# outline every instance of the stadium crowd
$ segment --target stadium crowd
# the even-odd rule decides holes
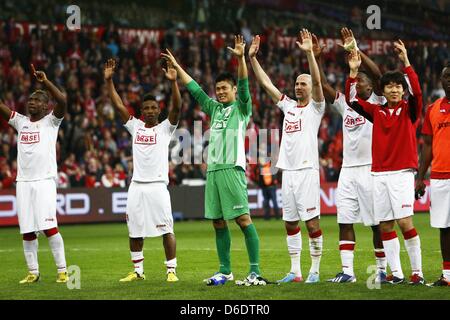
[[[214,79],[220,72],[229,71],[236,74],[237,61],[230,56],[225,48],[232,43],[232,32],[225,38],[217,37],[213,40],[205,30],[208,20],[200,14],[202,8],[207,8],[208,1],[190,1],[197,6],[194,26],[183,22],[181,17],[176,17],[177,24],[168,25],[163,21],[159,22],[164,34],[158,41],[147,41],[140,43],[138,37],[123,41],[115,24],[99,21],[109,27],[99,34],[86,27],[77,32],[48,29],[40,24],[29,35],[23,36],[12,18],[0,21],[0,92],[2,101],[12,109],[20,113],[26,113],[26,102],[31,92],[40,85],[32,79],[29,63],[46,72],[49,79],[65,90],[68,98],[68,113],[61,126],[57,147],[59,173],[59,187],[124,187],[129,184],[132,174],[131,145],[130,136],[123,126],[110,101],[103,81],[103,64],[109,57],[118,60],[118,68],[114,81],[119,92],[130,113],[139,117],[140,100],[144,93],[151,92],[156,96],[162,109],[161,118],[166,118],[170,99],[170,85],[165,79],[161,70],[160,51],[170,47],[188,71],[202,86],[209,95],[214,95]],[[280,46],[277,40],[279,35],[292,35],[292,22],[277,27],[272,23],[265,24],[262,30],[253,29],[246,21],[243,14],[231,18],[241,27],[236,32],[242,33],[249,41],[256,32],[262,35],[264,40],[259,58],[275,85],[284,93],[292,96],[296,74],[308,70],[306,58],[297,50]],[[408,48],[410,59],[419,76],[426,105],[445,94],[438,81],[441,68],[449,62],[450,55],[446,41],[435,42],[421,40],[408,43]],[[342,161],[342,118],[328,106],[319,131],[321,181],[337,181]],[[282,115],[250,74],[250,85],[254,110],[248,129],[265,129],[280,130],[282,122]],[[17,167],[16,132],[3,120],[0,126],[0,188],[13,188]],[[348,71],[346,65],[344,51],[337,48],[326,53],[324,69],[329,82],[342,92]],[[203,132],[209,128],[208,119],[187,91],[182,91],[182,118],[179,125],[193,134],[193,121],[202,121]],[[182,184],[184,179],[204,179],[206,174],[206,164],[175,164],[170,162],[170,184]],[[396,67],[396,60],[387,55],[373,57],[382,72]],[[247,172],[249,184],[258,184],[257,168],[252,164]],[[207,145],[200,137],[200,143],[192,146],[191,159]],[[312,19],[305,22],[312,32],[316,22]],[[361,35],[355,32],[357,38],[362,41],[361,49],[368,34]],[[318,27],[318,35],[322,37],[327,30]],[[54,1],[45,1],[50,7],[55,8]],[[246,5],[235,1],[238,10]],[[338,28],[329,36],[334,37],[340,32]],[[183,29],[192,28],[194,36]],[[91,17],[93,25],[98,22],[95,17]],[[119,6],[111,7],[121,10]]]

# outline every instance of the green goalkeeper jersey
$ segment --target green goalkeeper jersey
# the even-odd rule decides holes
[[[248,78],[238,80],[238,96],[235,102],[228,104],[223,104],[210,98],[194,80],[187,84],[187,88],[195,99],[201,106],[203,111],[208,114],[211,120],[210,127],[210,135],[208,149],[208,157],[207,161],[208,167],[207,171],[212,171],[230,168],[238,166],[245,170],[246,159],[245,152],[245,136],[246,130],[252,111],[252,106],[248,82]]]

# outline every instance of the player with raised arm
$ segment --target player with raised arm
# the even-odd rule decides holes
[[[354,251],[356,240],[353,224],[362,222],[366,226],[370,226],[373,232],[373,243],[377,268],[377,282],[384,282],[386,278],[386,270],[387,262],[385,256],[379,228],[379,222],[375,220],[373,208],[373,197],[371,168],[372,160],[371,148],[372,140],[372,123],[354,111],[346,102],[344,94],[335,90],[328,82],[322,67],[323,63],[322,50],[317,37],[313,34],[314,53],[319,67],[325,99],[342,116],[343,124],[343,139],[344,143],[343,156],[343,163],[339,178],[336,196],[337,216],[339,227],[339,248],[342,266],[342,271],[328,281],[337,283],[356,282],[354,271]],[[364,73],[358,71],[356,89],[359,97],[372,103],[385,103],[384,97],[377,96],[373,91],[372,80]],[[367,56],[365,60],[371,60]],[[374,66],[378,69],[374,63],[370,61]]]
[[[237,87],[234,77],[227,73],[221,74],[216,78],[215,85],[216,100],[209,97],[201,88],[182,68],[169,50],[161,55],[170,60],[178,72],[181,81],[200,105],[203,111],[211,117],[211,131],[208,149],[208,164],[205,194],[205,218],[212,220],[216,236],[216,246],[220,264],[219,271],[205,281],[207,285],[218,285],[233,280],[230,255],[231,237],[227,224],[227,220],[235,220],[244,234],[250,265],[249,275],[242,281],[235,281],[239,285],[264,285],[268,283],[261,275],[259,264],[259,238],[249,213],[246,175],[245,177],[246,160],[244,145],[246,128],[252,113],[252,105],[248,82],[248,74],[244,55],[245,45],[243,36],[235,36],[235,47],[227,49],[238,59],[238,78]]]
[[[304,28],[299,35],[298,47],[306,54],[309,65],[310,74],[302,74],[297,77],[295,84],[295,101],[280,92],[273,84],[259,63],[256,56],[259,49],[260,39],[258,35],[254,37],[249,52],[250,59],[253,70],[259,83],[270,96],[275,104],[281,109],[284,114],[283,132],[279,157],[276,167],[283,170],[282,175],[282,190],[283,218],[287,235],[287,245],[289,254],[291,258],[291,270],[279,283],[303,281],[300,263],[302,244],[301,231],[299,225],[300,220],[304,221],[309,234],[309,244],[312,263],[306,283],[315,283],[320,281],[319,273],[320,261],[322,254],[323,238],[319,223],[320,211],[320,189],[318,143],[317,136],[322,117],[325,111],[325,102],[322,90],[318,66],[313,53],[312,34]]]
[[[414,173],[418,166],[416,131],[422,108],[422,93],[417,75],[409,63],[405,44],[400,40],[394,43],[394,48],[404,65],[404,70],[410,81],[412,93],[407,100],[403,98],[408,89],[408,84],[403,74],[398,71],[389,71],[380,78],[380,87],[387,101],[384,105],[367,102],[358,96],[356,92],[357,76],[361,61],[360,53],[356,50],[351,51],[349,58],[350,74],[346,84],[346,99],[351,108],[373,123],[372,164],[375,220],[379,220],[386,257],[392,273],[387,279],[388,283],[395,284],[404,282],[404,275],[401,267],[400,256],[400,243],[394,228],[396,221],[402,232],[405,240],[405,246],[410,259],[412,273],[409,283],[413,285],[423,284],[422,262],[420,238],[413,224],[414,204]]]
[[[132,136],[133,169],[133,177],[128,191],[127,208],[127,224],[129,232],[131,258],[135,269],[119,282],[127,282],[141,280],[145,280],[143,246],[145,237],[155,237],[162,236],[166,259],[164,263],[167,268],[167,282],[174,282],[179,280],[176,274],[177,261],[176,256],[176,242],[173,227],[173,221],[170,197],[167,187],[169,182],[168,171],[169,144],[178,124],[180,116],[181,97],[177,83],[177,73],[169,61],[166,69],[163,69],[166,78],[171,82],[172,90],[172,105],[169,112],[168,118],[160,123],[158,119],[161,111],[155,97],[149,94],[145,94],[141,105],[141,112],[144,121],[131,116],[122,101],[114,86],[113,79],[116,63],[111,59],[105,64],[104,75],[108,92],[114,106],[118,112],[125,127]]]
[[[7,106],[0,102],[0,114],[18,133],[17,145],[18,149],[18,169],[16,191],[18,216],[20,232],[23,236],[23,245],[25,257],[29,272],[27,276],[19,282],[22,284],[37,282],[40,277],[38,259],[38,247],[37,232],[43,232],[47,237],[57,268],[57,283],[64,283],[68,281],[63,239],[58,230],[56,215],[56,202],[57,190],[56,186],[57,174],[56,147],[58,131],[66,112],[67,104],[65,95],[49,80],[43,71],[36,71],[33,65],[31,65],[32,72],[38,82],[42,84],[47,91],[41,90],[36,90],[30,95],[27,105],[29,117],[10,110]],[[56,105],[52,112],[48,113],[49,96],[47,90],[56,101]]]
[[[430,286],[450,286],[450,67],[448,66],[442,70],[441,77],[441,82],[445,93],[445,97],[439,99],[427,108],[425,119],[422,129],[422,133],[424,138],[424,144],[422,148],[421,159],[416,185],[416,198],[423,195],[425,191],[424,177],[431,163],[431,170],[430,180],[431,192],[430,220],[432,228],[440,228],[440,241],[443,263],[442,276]]]

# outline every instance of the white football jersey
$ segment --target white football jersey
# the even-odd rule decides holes
[[[53,112],[47,115],[38,121],[32,121],[26,116],[13,111],[8,123],[17,130],[18,134],[17,144],[18,148],[17,167],[18,165],[17,181],[34,181],[52,178],[56,181],[57,177],[56,144],[58,136],[58,130],[63,118],[60,119],[54,116]]]
[[[133,168],[133,174],[132,181],[139,182],[162,182],[169,183],[168,173],[169,169],[168,163],[169,149],[171,138],[177,126],[170,123],[168,119],[151,128],[146,128],[144,122],[134,117],[131,117],[124,126],[132,136]]]
[[[346,103],[345,95],[339,92],[337,92],[335,100],[332,105],[340,114],[343,120],[343,162],[342,167],[350,167],[366,165],[370,165],[372,161],[371,147],[372,143],[372,132],[373,124],[355,111]],[[386,101],[383,96],[379,96],[372,92],[372,93],[367,101],[374,104],[384,104]]]
[[[317,102],[311,100],[309,104],[303,107],[299,106],[295,100],[283,95],[277,105],[283,111],[284,115],[283,130],[278,162],[276,166],[281,169],[286,170],[296,170],[306,168],[310,168],[319,169],[318,137],[318,132],[322,117],[325,111],[325,101]]]

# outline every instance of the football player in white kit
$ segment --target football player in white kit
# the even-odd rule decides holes
[[[373,125],[347,105],[344,94],[335,90],[328,82],[322,67],[323,62],[321,53],[323,49],[319,44],[317,37],[313,34],[314,51],[319,67],[325,98],[342,117],[343,121],[343,138],[344,144],[342,169],[340,173],[336,197],[337,217],[339,228],[339,245],[342,267],[342,271],[328,281],[336,283],[356,282],[353,264],[356,239],[353,224],[362,222],[366,226],[370,226],[373,232],[373,241],[377,270],[376,282],[384,282],[386,278],[386,270],[387,262],[384,251],[378,221],[374,218],[373,201],[373,179],[371,173],[372,156],[371,151]],[[360,97],[372,103],[384,103],[385,98],[374,93],[374,84],[381,76],[381,72],[374,62],[361,52],[361,57],[368,74],[360,72],[357,77],[358,81],[356,88]],[[350,29],[343,28],[341,32],[345,49],[355,40]]]
[[[17,147],[18,151],[18,169],[16,189],[17,209],[20,231],[23,236],[23,245],[25,257],[29,272],[25,278],[19,282],[23,284],[37,282],[40,277],[38,259],[38,247],[37,232],[43,232],[47,237],[57,268],[57,283],[64,283],[68,281],[63,239],[57,228],[56,211],[56,182],[57,176],[56,143],[58,135],[58,130],[66,111],[67,105],[65,95],[51,82],[47,78],[43,71],[36,71],[32,64],[31,69],[36,79],[47,91],[37,90],[30,95],[27,105],[29,116],[23,115],[11,110],[0,101],[0,113],[18,133]],[[52,112],[48,113],[49,96],[48,91],[57,102]]]
[[[143,246],[145,237],[155,237],[162,236],[166,259],[165,264],[167,268],[167,281],[172,282],[178,281],[176,274],[177,261],[176,256],[176,242],[173,229],[173,222],[170,197],[167,187],[169,182],[168,173],[168,166],[169,144],[179,121],[180,114],[181,98],[177,83],[177,72],[168,62],[167,69],[163,69],[166,77],[171,82],[172,96],[172,105],[167,119],[159,123],[158,119],[161,111],[155,97],[147,94],[143,98],[141,111],[144,121],[131,116],[122,101],[113,84],[113,77],[116,64],[111,58],[105,65],[104,76],[110,97],[126,128],[132,136],[133,166],[133,177],[128,191],[127,210],[127,224],[129,232],[131,259],[134,265],[134,271],[129,273],[121,282],[127,282],[141,280],[145,280]]]
[[[310,251],[312,263],[306,283],[316,283],[320,281],[319,274],[320,261],[322,254],[323,241],[322,232],[319,225],[320,209],[320,189],[318,143],[317,138],[319,128],[325,109],[325,102],[320,81],[319,70],[313,52],[312,36],[308,30],[302,29],[297,46],[305,52],[309,63],[310,75],[302,74],[297,77],[295,84],[295,92],[296,100],[291,99],[279,91],[273,84],[258,62],[256,55],[259,49],[260,39],[258,35],[254,37],[249,52],[251,64],[257,79],[260,84],[284,114],[283,132],[277,168],[282,169],[282,191],[283,217],[287,234],[287,245],[291,260],[291,270],[280,282],[299,282],[303,281],[300,264],[300,258],[302,247],[302,240],[299,224],[300,220],[304,221],[308,230]]]

